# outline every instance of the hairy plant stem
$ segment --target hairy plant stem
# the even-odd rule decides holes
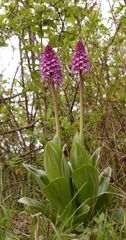
[[[54,85],[51,81],[51,88],[53,99],[54,107],[55,117],[56,131],[56,135],[58,135],[59,137],[60,133],[60,126],[58,112],[58,104],[56,90]]]
[[[84,108],[83,103],[84,105],[83,100],[83,90],[84,82],[81,70],[80,73],[80,86],[79,84],[80,90],[80,140],[83,144],[84,140]]]

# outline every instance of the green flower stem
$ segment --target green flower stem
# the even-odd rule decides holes
[[[53,99],[54,106],[55,118],[56,129],[56,133],[59,137],[60,133],[60,126],[58,114],[58,104],[56,90],[54,85],[51,81],[51,88]]]
[[[83,103],[84,105],[83,96],[83,90],[84,82],[81,70],[80,73],[80,86],[79,84],[80,90],[80,140],[83,144],[84,140],[84,108]]]

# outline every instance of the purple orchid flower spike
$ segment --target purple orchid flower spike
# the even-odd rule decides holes
[[[80,140],[83,145],[84,142],[84,100],[83,96],[84,86],[84,78],[83,73],[89,72],[90,68],[89,60],[88,55],[86,51],[86,49],[82,41],[78,41],[76,45],[76,46],[72,59],[72,69],[71,69],[73,74],[79,74],[80,78],[79,86],[80,92]]]
[[[89,72],[90,68],[89,60],[87,52],[84,45],[82,41],[78,41],[73,55],[72,60],[72,73],[88,72]]]
[[[58,113],[58,101],[57,97],[56,86],[54,85],[60,85],[58,84],[62,83],[62,79],[61,66],[57,57],[51,45],[47,45],[43,54],[40,61],[40,68],[41,80],[44,81],[48,81],[52,93],[53,99],[54,108],[55,116],[56,134],[56,136],[59,136],[60,134],[60,125]]]
[[[45,80],[50,81],[54,84],[58,84],[62,83],[62,78],[61,67],[58,59],[52,47],[53,46],[47,45],[45,49],[45,51],[42,56],[40,62],[40,66],[41,80],[43,81]]]

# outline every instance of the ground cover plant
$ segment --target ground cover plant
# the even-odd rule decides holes
[[[101,9],[101,1],[64,1],[35,1],[11,1],[1,0],[2,11],[0,17],[1,53],[10,47],[10,41],[12,41],[13,55],[18,49],[18,59],[14,70],[8,66],[1,72],[0,107],[0,204],[0,239],[7,239],[126,239],[126,214],[125,205],[126,193],[125,189],[126,183],[125,177],[126,171],[126,165],[125,134],[126,130],[125,111],[126,104],[125,99],[125,61],[126,57],[125,46],[125,21],[126,5],[125,1],[105,1],[109,9],[109,15]],[[48,57],[50,52],[54,58],[50,64]],[[5,66],[10,55],[6,55]],[[12,75],[8,77],[10,71]],[[29,206],[24,206],[21,202]],[[106,16],[107,20],[103,21]]]

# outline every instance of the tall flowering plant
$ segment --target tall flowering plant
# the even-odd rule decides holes
[[[40,62],[40,68],[41,80],[44,81],[48,81],[49,85],[51,89],[53,98],[54,106],[55,116],[56,130],[56,134],[59,135],[60,133],[60,126],[58,114],[58,105],[57,96],[56,92],[55,85],[58,85],[62,83],[62,79],[61,66],[57,57],[54,51],[50,45],[47,45],[45,49],[45,51],[42,56]]]
[[[84,73],[88,73],[90,69],[90,67],[88,55],[86,51],[85,47],[82,41],[78,41],[76,45],[76,46],[72,59],[72,73],[74,74],[78,74],[80,78],[80,85],[79,83],[80,89],[80,140],[83,144],[83,136],[84,114],[84,110],[83,93],[84,78],[83,75]]]
[[[100,156],[99,147],[91,156],[85,149],[83,141],[83,120],[84,122],[83,113],[84,112],[83,105],[83,89],[84,73],[89,71],[90,68],[88,56],[86,50],[82,41],[78,41],[72,58],[72,74],[78,74],[80,83],[80,134],[76,134],[73,140],[69,158],[67,160],[63,152],[60,143],[54,139],[46,145],[44,152],[44,167],[45,171],[36,168],[28,164],[24,164],[24,167],[33,174],[39,185],[43,193],[48,199],[55,211],[51,211],[48,205],[46,205],[42,202],[28,198],[22,198],[18,201],[38,209],[58,227],[60,231],[71,226],[76,226],[76,224],[81,223],[87,224],[98,211],[103,210],[106,203],[107,203],[107,199],[110,194],[109,187],[111,172],[111,168],[107,167],[102,173],[99,173],[98,164]],[[46,48],[44,53],[41,58],[40,64],[41,80],[43,81],[47,80],[51,88],[54,104],[56,130],[56,134],[60,139],[60,128],[58,114],[58,104],[55,86],[62,83],[61,67],[57,57],[49,44]]]

